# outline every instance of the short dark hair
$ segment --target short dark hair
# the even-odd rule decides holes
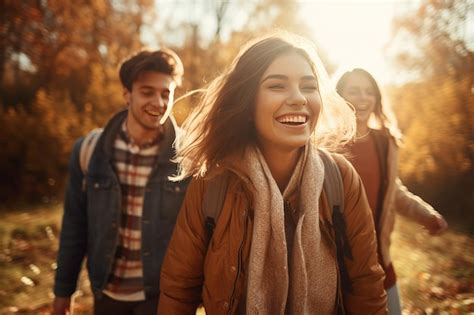
[[[122,63],[119,71],[119,75],[122,85],[130,91],[132,90],[132,86],[134,82],[143,72],[152,71],[158,72],[171,75],[178,86],[181,84],[182,77],[184,72],[182,62],[176,53],[169,49],[164,48],[156,51],[150,51],[144,50],[134,55]]]

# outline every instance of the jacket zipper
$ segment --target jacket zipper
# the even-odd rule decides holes
[[[242,266],[242,252],[247,233],[248,217],[248,211],[247,209],[247,214],[245,218],[245,222],[244,233],[242,240],[239,247],[238,258],[238,262],[237,266],[238,266],[236,275],[231,296],[229,303],[229,307],[227,313],[228,314],[230,314],[233,307],[236,288],[238,279],[240,275]]]

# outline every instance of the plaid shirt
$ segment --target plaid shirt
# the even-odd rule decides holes
[[[114,143],[113,164],[121,186],[122,204],[121,225],[119,231],[119,242],[115,256],[113,271],[110,277],[104,293],[117,300],[130,301],[137,301],[145,299],[143,280],[143,270],[141,256],[141,222],[145,188],[158,156],[160,138],[150,143],[139,146],[128,136],[125,121]]]

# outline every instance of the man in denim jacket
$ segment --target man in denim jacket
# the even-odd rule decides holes
[[[53,305],[55,314],[66,314],[70,312],[71,296],[76,289],[82,262],[87,256],[87,267],[94,297],[94,314],[155,314],[158,301],[161,265],[184,194],[187,182],[170,182],[167,177],[177,173],[176,164],[170,161],[174,154],[173,146],[176,126],[173,117],[168,117],[173,103],[174,89],[180,84],[183,72],[182,64],[178,56],[170,50],[163,49],[158,51],[142,51],[123,63],[119,72],[128,109],[118,113],[109,121],[101,133],[87,163],[87,171],[81,169],[80,157],[84,138],[79,139],[74,146],[69,167],[70,176],[65,198],[64,210],[54,289],[55,298]]]

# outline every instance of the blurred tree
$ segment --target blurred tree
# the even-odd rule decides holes
[[[470,223],[474,223],[474,136],[474,106],[473,85],[474,61],[473,44],[468,41],[467,27],[474,8],[472,2],[465,0],[424,0],[414,13],[398,18],[395,22],[395,42],[404,44],[405,51],[399,51],[396,60],[403,74],[415,78],[414,82],[390,89],[390,95],[406,137],[405,145],[401,155],[401,174],[413,188],[435,204],[447,215],[457,215]]]
[[[2,0],[0,4],[0,73],[0,145],[3,149],[0,158],[0,203],[8,202],[48,200],[53,196],[60,198],[65,180],[68,156],[74,139],[103,124],[110,115],[123,105],[121,88],[117,75],[117,68],[123,58],[142,47],[142,35],[156,38],[149,44],[161,46],[165,43],[175,49],[182,58],[185,68],[184,87],[179,93],[200,88],[222,71],[231,61],[243,44],[258,34],[277,27],[287,29],[308,36],[307,28],[297,16],[298,4],[296,0],[230,0],[175,1],[132,0],[26,1]],[[179,122],[183,121],[198,99],[189,98],[175,106],[175,114]],[[167,19],[161,15],[165,6],[169,8],[168,22],[161,27],[156,27],[156,20]]]
[[[158,3],[157,8],[165,10],[171,6],[170,15],[161,17],[166,21],[163,27],[158,30],[156,37],[166,42],[168,36],[175,38],[180,29],[183,33],[183,41],[178,43],[174,48],[182,58],[185,70],[184,87],[180,93],[201,88],[223,71],[225,67],[229,65],[240,49],[247,41],[261,34],[277,29],[284,29],[307,37],[315,41],[309,29],[298,16],[299,3],[295,0],[238,0],[234,1],[220,0],[188,1],[187,2],[175,1],[168,3]],[[174,112],[179,123],[183,120],[198,100],[197,98],[188,98],[177,104]],[[332,72],[335,68],[324,51],[318,51],[329,72]],[[178,9],[187,13],[177,16],[173,11]],[[240,26],[236,26],[236,19],[244,20]],[[208,32],[210,28],[214,32]]]
[[[50,1],[20,1],[6,0],[0,2],[0,118],[0,144],[2,151],[0,162],[0,202],[16,202],[47,201],[61,196],[65,179],[67,162],[74,139],[104,122],[117,108],[123,105],[121,88],[118,78],[117,68],[123,58],[141,48],[140,32],[145,20],[149,18],[154,1],[150,0],[132,1],[128,0]]]
[[[393,24],[397,40],[405,40],[404,44],[398,52],[396,60],[406,71],[419,76],[443,76],[448,75],[458,77],[472,72],[472,54],[473,42],[469,43],[469,37],[472,42],[473,33],[468,34],[468,27],[473,14],[474,7],[472,1],[468,0],[423,0],[413,13],[396,18]]]
[[[92,64],[100,64],[104,70],[110,66],[115,67],[121,59],[141,46],[139,35],[145,11],[152,5],[152,0],[129,1],[125,0],[117,1],[98,0],[73,2],[55,1],[15,1],[7,0],[1,2],[0,17],[0,41],[2,48],[0,55],[0,83],[1,104],[6,107],[22,104],[28,108],[40,88],[55,88],[67,90],[71,101],[81,110],[86,101],[86,92],[90,82]]]

